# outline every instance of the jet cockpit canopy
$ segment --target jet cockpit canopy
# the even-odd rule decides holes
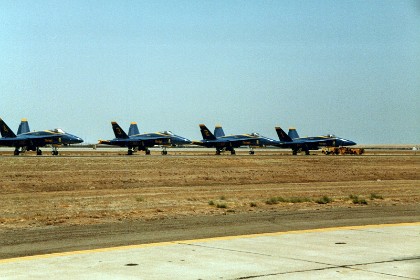
[[[60,128],[56,128],[50,131],[53,131],[51,132],[58,133],[65,134],[65,131]]]

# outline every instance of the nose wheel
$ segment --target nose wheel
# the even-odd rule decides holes
[[[51,152],[53,156],[57,156],[58,154],[58,148],[56,147],[52,147],[52,152]]]

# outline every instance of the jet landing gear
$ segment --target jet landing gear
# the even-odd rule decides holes
[[[292,153],[293,155],[297,155],[299,153],[303,151],[305,152],[305,155],[310,155],[310,153],[309,149],[303,149],[305,150],[301,149],[293,149]]]
[[[31,151],[35,151],[37,156],[41,156],[43,154],[41,149],[38,147],[32,147],[28,148],[26,147],[22,147],[21,149],[18,147],[16,147],[14,151],[14,155],[17,156],[18,156],[22,153],[24,153],[28,150]],[[52,147],[52,152],[50,153],[55,156],[59,154],[58,151],[58,147]]]
[[[133,153],[138,151],[138,149],[136,148],[129,148],[127,151],[127,155],[133,155]],[[146,155],[150,155],[150,150],[146,148],[145,151],[144,149]]]
[[[56,147],[52,147],[52,152],[51,152],[53,156],[57,156],[58,154],[58,148]]]
[[[167,151],[166,147],[162,147],[161,155],[162,154],[163,155],[167,155],[168,152]]]
[[[129,147],[127,153],[127,155],[134,155],[132,154],[138,151],[138,148],[136,147]]]
[[[232,148],[230,149],[223,150],[221,149],[216,149],[216,155],[221,155],[222,151],[224,152],[225,151],[230,151],[231,153],[231,155],[235,155],[236,153],[236,151]]]
[[[255,153],[253,148],[251,146],[250,149],[249,153],[250,155],[254,155]]]

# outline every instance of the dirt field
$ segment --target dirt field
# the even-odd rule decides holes
[[[293,227],[282,219],[291,228],[324,226],[329,219],[337,220],[330,225],[341,225],[374,222],[420,221],[420,156],[410,151],[399,154],[368,154],[361,156],[325,156],[320,154],[308,156],[292,156],[277,152],[258,152],[253,157],[241,151],[235,156],[228,155],[212,156],[213,152],[170,152],[168,156],[138,154],[134,156],[122,156],[117,152],[64,152],[58,157],[47,156],[37,157],[31,154],[15,157],[4,151],[0,157],[0,194],[1,198],[0,211],[0,258],[12,256],[99,246],[126,244],[132,242],[146,242],[232,234],[250,233],[286,229],[275,223],[265,223],[288,215],[297,226]],[[143,232],[143,240],[137,236]],[[220,225],[228,226],[221,230]],[[67,240],[64,245],[60,240]]]

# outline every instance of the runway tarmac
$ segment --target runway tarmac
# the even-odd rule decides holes
[[[157,243],[42,255],[0,260],[0,279],[194,279],[262,279],[266,280],[277,279],[420,279],[420,222],[414,223],[357,226],[261,234]]]

